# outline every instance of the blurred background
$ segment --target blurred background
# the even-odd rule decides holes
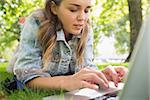
[[[97,63],[106,62],[122,62],[129,61],[130,56],[134,47],[135,42],[139,32],[141,24],[144,19],[144,16],[148,13],[150,4],[150,0],[92,0],[93,4],[93,6],[91,10],[91,25],[93,29],[94,35],[94,61]],[[18,44],[19,40],[20,32],[23,27],[23,23],[24,23],[26,17],[34,10],[44,6],[44,1],[46,0],[0,0],[0,62],[6,62],[10,60],[16,47]]]

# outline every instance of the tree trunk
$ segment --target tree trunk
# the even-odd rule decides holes
[[[141,4],[142,6],[141,1],[142,0],[128,0],[129,14],[130,28],[130,48],[129,55],[126,60],[127,61],[131,60],[130,59],[130,57],[134,48],[135,43],[141,27],[142,21],[142,11]]]

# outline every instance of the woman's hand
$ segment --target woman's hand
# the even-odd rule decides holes
[[[116,87],[117,85],[118,87],[118,83],[121,82],[122,79],[127,75],[128,71],[128,69],[126,67],[122,66],[108,66],[102,71],[105,76],[106,77],[108,81],[113,81]]]
[[[105,76],[102,72],[94,69],[88,68],[84,68],[82,69],[78,72],[73,75],[69,76],[66,76],[63,80],[61,88],[65,89],[69,91],[82,88],[89,88],[97,90],[99,89],[99,85],[98,87],[99,84],[102,88],[106,88],[110,87],[108,85],[108,81]]]

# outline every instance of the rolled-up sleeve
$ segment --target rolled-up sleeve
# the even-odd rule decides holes
[[[17,79],[21,81],[21,82],[25,84],[27,82],[34,78],[39,77],[45,77],[50,76],[49,73],[44,72],[40,69],[42,69],[42,49],[37,37],[38,33],[39,26],[37,22],[35,21],[37,21],[33,16],[29,16],[28,18],[27,16],[25,23],[24,28],[21,33],[19,48],[17,55],[17,59],[14,68],[14,73],[17,77]]]
[[[93,56],[93,34],[91,29],[88,35],[87,43],[86,44],[85,51],[84,62],[85,66],[91,67],[95,69],[99,69],[97,67],[93,62],[94,57]]]

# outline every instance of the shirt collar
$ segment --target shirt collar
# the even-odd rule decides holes
[[[57,33],[57,41],[61,40],[65,41],[65,37],[64,32],[62,29],[59,31],[57,31],[56,35]]]
[[[63,30],[61,28],[61,30],[56,32],[57,36],[57,41],[63,40],[64,42],[65,40],[65,35]],[[74,35],[72,38],[72,39],[77,38],[81,38],[81,34],[77,35]]]

